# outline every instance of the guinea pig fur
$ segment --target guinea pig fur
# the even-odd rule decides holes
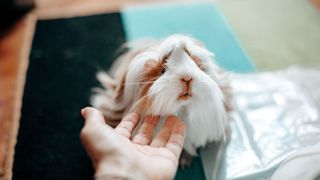
[[[219,67],[214,62],[214,54],[210,52],[198,41],[190,37],[181,35],[173,35],[160,42],[155,41],[151,42],[137,43],[132,46],[129,51],[121,56],[116,60],[108,73],[102,72],[97,72],[97,79],[101,82],[103,89],[97,89],[91,99],[91,104],[102,111],[108,124],[115,127],[128,112],[135,112],[162,116],[175,115],[181,118],[187,124],[187,130],[184,148],[190,155],[196,155],[196,148],[204,146],[209,142],[222,140],[226,138],[225,130],[228,126],[227,111],[231,109],[230,102],[230,89],[227,74]]]

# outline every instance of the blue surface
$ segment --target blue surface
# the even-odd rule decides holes
[[[121,13],[127,40],[133,40],[150,37],[158,39],[162,39],[170,35],[179,33],[180,34],[190,35],[202,41],[206,45],[208,49],[216,54],[216,60],[219,65],[228,70],[238,72],[250,72],[255,71],[254,65],[241,46],[239,42],[219,10],[213,3],[190,3],[186,4],[172,4],[134,7],[130,7],[123,9]]]

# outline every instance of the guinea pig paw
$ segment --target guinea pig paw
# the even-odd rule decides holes
[[[189,166],[190,168],[190,166],[192,162],[192,158],[193,156],[188,153],[184,150],[183,150],[179,159],[179,167],[182,169],[187,169]]]

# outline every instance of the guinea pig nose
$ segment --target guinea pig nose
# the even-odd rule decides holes
[[[183,76],[181,79],[181,81],[188,83],[192,81],[192,77],[188,76]]]

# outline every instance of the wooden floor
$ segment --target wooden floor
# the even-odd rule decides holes
[[[19,55],[20,45],[25,27],[22,20],[17,23],[5,37],[0,40],[0,102],[0,166],[0,177],[4,175],[4,170],[7,165],[6,162],[6,157],[8,157],[9,140],[11,136],[11,130],[13,125],[12,121],[13,117],[13,111],[15,104],[15,96],[17,84],[17,80],[19,64]]]

